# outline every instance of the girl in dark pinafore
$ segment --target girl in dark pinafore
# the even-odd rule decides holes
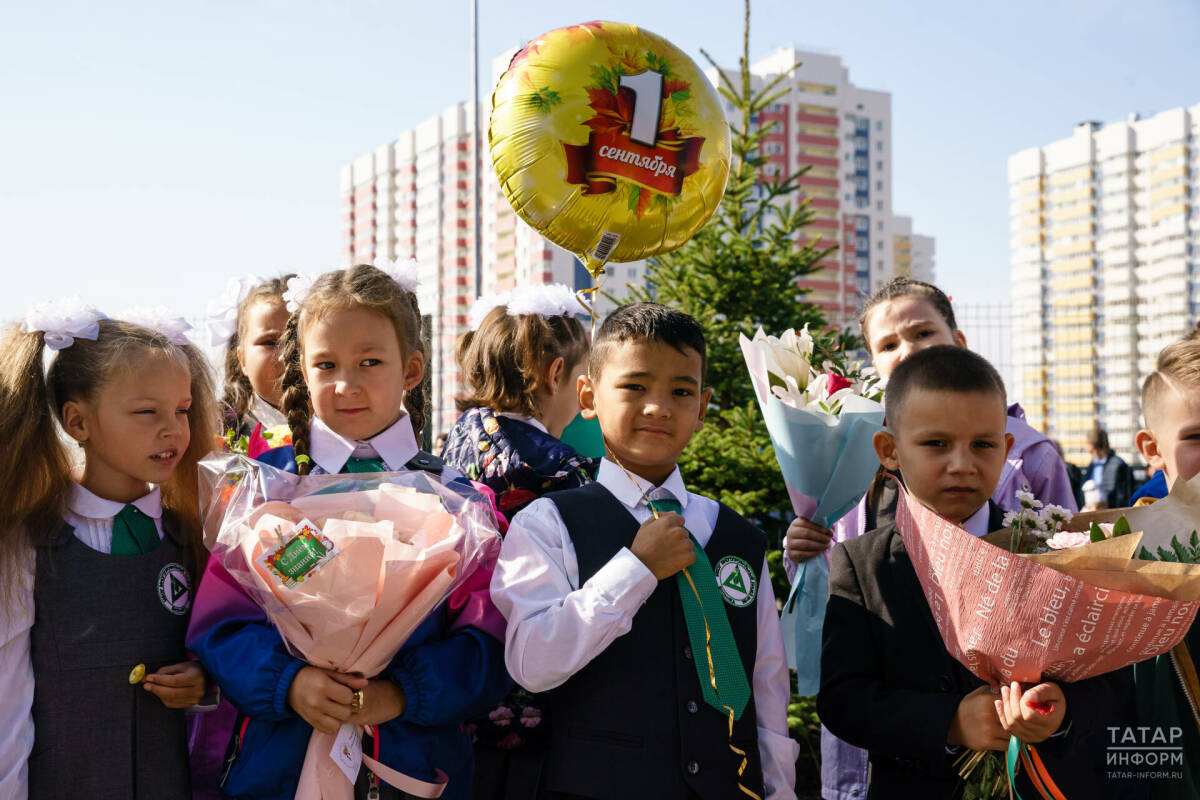
[[[0,676],[7,695],[32,697],[33,746],[28,761],[28,794],[35,798],[145,798],[187,800],[191,797],[184,712],[203,698],[209,681],[199,663],[186,658],[184,639],[196,578],[203,565],[197,497],[196,463],[213,446],[215,414],[212,387],[203,356],[183,338],[179,325],[161,330],[107,319],[76,301],[38,307],[0,343],[0,465],[6,478],[0,486],[0,504],[6,515],[2,549],[6,584],[33,588],[21,601],[23,613],[31,613],[29,669]],[[82,466],[73,471],[63,432],[82,449]],[[42,363],[44,347],[57,351],[46,373]]]

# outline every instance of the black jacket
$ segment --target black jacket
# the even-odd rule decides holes
[[[839,544],[831,554],[830,594],[824,626],[819,713],[826,727],[841,739],[868,750],[871,763],[870,798],[951,798],[959,782],[953,763],[958,756],[947,752],[947,733],[961,699],[983,683],[947,652],[895,523],[890,523],[865,535]],[[1066,732],[1037,746],[1050,772],[1067,797],[1116,797],[1104,780],[1104,726],[1124,719],[1128,672],[1061,685],[1067,700]],[[999,529],[1001,510],[992,503],[989,528]],[[1028,798],[1033,789],[1019,779],[1018,789]]]

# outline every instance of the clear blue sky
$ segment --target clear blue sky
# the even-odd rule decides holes
[[[74,292],[114,312],[126,305],[166,304],[194,316],[234,273],[324,269],[334,265],[339,245],[338,168],[393,136],[470,93],[467,0],[326,2],[53,2],[8,3],[0,39],[0,319],[14,319],[34,300]],[[1007,155],[1067,135],[1080,119],[1113,120],[1200,101],[1200,6],[1193,0],[1013,0],[1003,3],[759,0],[753,5],[752,56],[791,42],[839,52],[857,84],[893,93],[895,209],[913,216],[918,230],[936,236],[939,281],[960,302],[993,302],[1008,296]],[[742,2],[734,0],[572,2],[568,0],[481,1],[481,56],[485,86],[496,51],[555,27],[595,18],[634,22],[665,36],[699,59],[699,47],[732,65],[740,48]]]

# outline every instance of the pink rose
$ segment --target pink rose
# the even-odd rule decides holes
[[[527,728],[533,728],[540,724],[542,720],[542,713],[540,709],[530,706],[526,706],[522,711],[520,718],[520,723]]]
[[[496,725],[500,727],[505,727],[509,725],[514,716],[513,711],[504,705],[492,710],[488,715],[489,719]]]
[[[1079,547],[1090,543],[1090,536],[1088,532],[1068,531],[1060,531],[1053,536],[1046,540],[1047,547],[1058,550]]]

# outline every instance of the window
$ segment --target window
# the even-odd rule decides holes
[[[845,202],[850,202],[852,199],[852,195],[848,193],[844,195],[844,198]]]
[[[881,171],[884,169],[882,160],[877,160],[876,163],[876,169]]]
[[[876,181],[876,191],[882,191],[883,189],[883,185],[882,181]]]
[[[877,243],[877,250],[882,251],[884,248],[884,243],[881,241]]]
[[[883,143],[881,142],[877,142],[876,145],[876,149],[878,152],[882,152],[883,148]]]
[[[883,211],[883,205],[882,201],[878,201],[880,202],[877,202],[877,210],[879,211]]]
[[[877,228],[879,231],[883,231],[884,224],[882,220],[881,219],[878,223]]]
[[[869,204],[868,198],[862,197],[855,197],[855,204],[857,208],[866,208]]]
[[[883,125],[881,121],[876,121],[875,126],[875,130],[878,131],[882,131],[883,129]]]

